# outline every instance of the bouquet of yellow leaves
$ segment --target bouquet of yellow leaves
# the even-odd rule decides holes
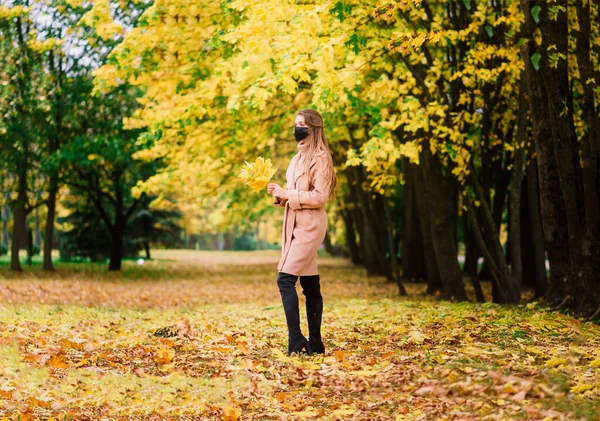
[[[259,157],[252,163],[245,161],[245,165],[243,166],[238,178],[244,182],[244,184],[248,185],[256,192],[258,192],[266,187],[270,180],[277,170],[276,168],[273,168],[271,160]]]

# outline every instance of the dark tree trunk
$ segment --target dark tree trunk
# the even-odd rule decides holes
[[[109,265],[109,271],[117,271],[121,269],[121,265],[123,254],[123,242],[126,220],[124,213],[123,194],[120,187],[117,182],[117,185],[115,197],[115,222],[111,231],[112,238],[111,251]]]
[[[467,197],[466,199],[470,222],[473,228],[479,247],[482,251],[492,273],[496,289],[493,293],[494,301],[503,303],[516,304],[520,303],[521,288],[521,284],[514,279],[509,271],[499,238],[498,229],[495,224],[492,214],[487,203],[485,195],[472,170],[469,176],[469,182],[475,193],[475,197]],[[480,201],[479,213],[477,213],[473,204],[474,199]]]
[[[594,99],[594,89],[600,82],[600,71],[594,69],[591,59],[590,42],[592,35],[590,2],[585,0],[575,2],[579,27],[576,39],[576,50],[578,69],[580,74],[584,92],[584,99],[583,118],[587,123],[589,127],[582,140],[583,150],[582,158],[583,162],[583,178],[584,204],[586,220],[587,234],[591,241],[595,241],[600,217],[598,203],[597,177],[598,171],[598,156],[600,149],[600,119]]]
[[[463,235],[465,239],[465,262],[463,268],[463,275],[468,277],[473,285],[476,301],[481,303],[485,302],[485,297],[482,290],[478,273],[478,266],[479,252],[475,236],[468,220],[468,214],[463,214],[462,220],[463,226]]]
[[[491,199],[492,219],[497,231],[496,234],[499,235],[505,206],[509,183],[511,179],[510,173],[504,170],[501,165],[497,164],[494,169],[494,180],[493,188],[494,192],[493,201]],[[491,268],[493,266],[488,263],[484,257],[484,264],[480,273],[480,278],[489,279],[493,279],[493,274]],[[492,284],[493,288],[493,292],[494,302],[503,302],[501,298],[496,294],[501,294],[496,285]],[[477,214],[480,221],[485,217],[483,209],[477,209]],[[486,190],[484,195],[478,200],[488,199],[491,188],[490,191]]]
[[[385,256],[385,245],[386,239],[385,230],[385,226],[380,224],[385,223],[385,219],[381,214],[381,204],[372,199],[372,193],[364,191],[362,187],[364,180],[363,168],[358,166],[351,167],[354,183],[354,188],[362,216],[362,223],[360,235],[360,247],[362,254],[362,258],[368,273],[372,275],[380,275],[385,276],[390,282],[396,282],[390,266]]]
[[[509,216],[510,220],[509,227],[510,249],[511,275],[516,282],[522,283],[523,276],[523,272],[521,256],[522,253],[521,248],[522,243],[521,238],[521,211],[521,189],[524,170],[525,148],[525,143],[527,131],[527,124],[528,106],[525,95],[526,86],[522,74],[521,79],[519,95],[519,115],[517,139],[517,147],[514,152],[513,168],[510,191],[510,209]]]
[[[6,249],[8,249],[8,230],[7,228],[8,224],[8,220],[10,216],[10,212],[8,204],[6,203],[5,203],[3,207],[2,228],[2,235],[1,242],[2,246]],[[6,193],[5,198],[6,202],[7,202],[9,197]]]
[[[403,188],[404,222],[404,226],[402,242],[402,257],[403,277],[406,279],[426,279],[425,266],[425,258],[422,231],[416,200],[415,183],[413,175],[414,171],[414,165],[409,163],[409,159],[403,159],[404,177],[405,182]]]
[[[528,219],[530,223],[533,249],[535,273],[535,298],[545,296],[548,290],[548,279],[546,267],[546,261],[544,241],[544,234],[542,224],[542,217],[540,211],[539,191],[538,182],[538,170],[536,161],[532,160],[528,167],[527,193],[528,201]]]
[[[347,209],[343,209],[341,213],[345,226],[345,233],[346,245],[348,248],[350,258],[353,264],[357,265],[361,263],[360,254],[359,248],[356,241],[356,233],[354,227],[354,223],[351,212]]]
[[[394,277],[398,286],[400,295],[406,295],[406,291],[401,279],[399,266],[398,264],[396,252],[397,248],[397,244],[395,242],[394,230],[394,226],[390,208],[389,204],[384,197],[383,202],[388,228],[388,240],[390,247],[390,258],[391,270]]]
[[[39,207],[36,207],[35,212],[35,221],[34,230],[33,245],[39,249],[41,244],[40,225],[39,211]]]
[[[54,266],[52,260],[52,249],[54,234],[54,225],[56,213],[56,200],[58,188],[58,176],[54,173],[50,178],[50,183],[47,202],[47,211],[45,231],[45,236],[43,254],[43,269],[45,270],[54,271]]]
[[[463,275],[471,277],[478,277],[478,260],[480,256],[480,253],[478,249],[476,240],[468,220],[468,216],[465,212],[463,215],[463,231],[465,250],[465,259],[463,267]]]
[[[583,138],[583,148],[580,152],[575,129],[573,113],[573,98],[569,81],[569,70],[567,60],[560,59],[555,63],[549,63],[549,45],[560,54],[569,55],[569,32],[566,0],[559,0],[555,6],[542,1],[529,2],[522,0],[525,22],[526,36],[531,40],[523,46],[523,55],[526,71],[538,161],[541,204],[545,241],[551,268],[551,276],[547,298],[552,303],[560,303],[584,314],[595,312],[600,304],[600,284],[596,273],[600,268],[600,251],[597,238],[598,210],[598,182],[589,175],[597,170],[591,166],[589,161],[596,159],[592,137]],[[531,39],[538,26],[542,36],[542,43],[538,47]],[[539,72],[534,69],[530,59],[534,53],[539,55]],[[531,7],[539,6],[539,26],[531,15]],[[550,18],[550,7],[561,6],[552,18]],[[581,22],[579,39],[586,26],[585,17]],[[584,165],[582,172],[579,164],[580,153],[583,157]],[[578,53],[581,54],[582,42],[578,39]]]
[[[522,52],[525,68],[534,136],[537,161],[540,196],[540,207],[543,224],[544,241],[550,263],[550,286],[547,297],[551,303],[557,304],[561,302],[568,293],[569,259],[568,234],[566,224],[566,214],[560,192],[558,171],[555,160],[550,123],[549,107],[547,99],[547,93],[540,75],[533,67],[530,60],[535,51],[533,41],[529,41],[522,47]],[[528,17],[529,8],[535,6],[525,0],[521,0],[522,7],[527,9],[525,13]],[[533,30],[528,32],[532,37]]]
[[[425,274],[427,282],[427,294],[433,295],[438,291],[443,291],[443,287],[433,246],[430,218],[429,197],[427,193],[422,171],[420,166],[414,165],[409,167],[414,181],[415,189],[415,195],[421,228],[421,232],[423,240],[423,244],[425,263]]]
[[[146,240],[144,242],[144,247],[146,256],[146,260],[150,260],[151,259],[150,248],[150,242]]]
[[[441,281],[447,298],[454,298],[461,301],[466,299],[466,293],[459,264],[457,259],[456,238],[457,206],[457,192],[455,183],[450,174],[444,172],[438,158],[432,155],[429,148],[429,142],[424,143],[420,168],[429,200],[431,238]]]
[[[533,236],[530,218],[529,199],[529,193],[528,191],[530,179],[531,164],[529,164],[523,182],[523,187],[521,193],[521,205],[520,209],[521,227],[521,256],[523,272],[522,275],[522,284],[524,289],[534,289],[536,284],[536,276],[535,257],[533,241]]]
[[[19,254],[20,248],[24,245],[25,241],[26,210],[27,198],[26,170],[22,167],[19,172],[18,189],[18,196],[13,208],[13,231],[11,249],[11,269],[17,271],[21,271],[22,269],[19,259]]]

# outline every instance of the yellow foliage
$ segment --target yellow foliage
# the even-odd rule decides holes
[[[566,364],[566,359],[562,358],[552,358],[547,361],[546,360],[545,366],[551,368]]]
[[[244,182],[244,184],[249,185],[256,193],[265,188],[277,170],[276,168],[273,168],[272,163],[270,159],[265,160],[264,158],[258,157],[253,163],[249,163],[246,161],[239,174],[238,178]]]

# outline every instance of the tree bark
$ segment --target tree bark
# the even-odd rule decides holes
[[[354,222],[352,217],[352,213],[347,209],[343,209],[341,213],[345,226],[345,235],[346,243],[352,263],[356,265],[361,264],[360,251],[356,241],[356,233],[354,227]]]
[[[539,51],[532,39],[536,26],[530,14],[531,8],[535,6],[545,7],[541,2],[535,4],[525,0],[521,0],[521,5],[524,11],[526,35],[529,39],[522,47],[522,55],[525,66],[525,70],[536,152],[540,193],[540,206],[543,224],[544,241],[550,263],[550,286],[548,291],[547,298],[550,303],[558,304],[571,292],[568,281],[569,273],[569,253],[566,211],[562,199],[552,137],[551,120],[547,92],[540,72],[536,71],[531,63],[531,57],[537,53],[543,57],[544,51]]]
[[[554,62],[550,62],[549,48],[566,57],[569,53],[569,24],[566,9],[569,3],[565,0],[559,0],[553,6],[541,1],[529,2],[522,0],[525,19],[526,36],[531,39],[537,28],[542,32],[542,43],[538,46],[531,40],[523,46],[523,56],[525,64],[538,160],[543,226],[551,269],[550,285],[547,296],[551,303],[561,303],[582,314],[594,313],[600,304],[600,283],[596,274],[600,268],[600,251],[596,234],[598,219],[597,213],[598,203],[597,181],[589,175],[598,170],[589,165],[589,160],[595,159],[591,137],[583,138],[583,149],[580,151],[574,121],[574,106],[569,77],[569,68],[566,58],[559,58]],[[529,58],[535,53],[540,57],[538,72],[533,67]],[[533,20],[530,7],[539,7],[539,25]],[[550,7],[560,7],[551,19]],[[587,48],[579,38],[579,53]],[[580,168],[580,155],[583,156],[584,168]],[[584,32],[586,23],[584,18],[582,22]]]
[[[352,166],[351,170],[354,183],[354,188],[362,216],[362,220],[360,236],[360,247],[362,255],[362,259],[369,274],[386,276],[389,281],[395,282],[391,268],[385,257],[385,250],[384,245],[386,240],[385,229],[381,230],[380,223],[386,220],[378,217],[378,211],[376,201],[372,199],[371,194],[363,190],[362,185],[364,178],[362,166]]]
[[[400,295],[406,295],[406,291],[401,279],[399,267],[397,260],[396,252],[397,248],[394,239],[394,226],[390,208],[388,203],[383,197],[384,201],[384,207],[388,229],[388,241],[390,245],[390,256],[391,270],[394,277],[398,286]]]
[[[465,250],[465,259],[463,267],[463,273],[465,276],[474,277],[478,276],[478,260],[481,254],[478,249],[476,240],[468,219],[468,214],[463,214],[463,231]]]
[[[544,236],[540,206],[538,180],[538,173],[537,162],[532,159],[528,167],[527,189],[529,220],[531,229],[535,270],[535,298],[545,296],[548,290],[548,279],[546,267]]]
[[[462,215],[463,233],[465,244],[465,262],[463,268],[463,275],[468,277],[473,285],[476,301],[482,303],[486,301],[482,290],[478,272],[478,260],[480,255],[473,229],[470,225],[468,217],[469,217],[468,213]]]
[[[8,220],[10,217],[10,212],[9,207],[7,203],[9,198],[9,194],[6,194],[5,197],[6,202],[3,207],[2,228],[2,235],[1,242],[2,246],[6,249],[8,249]]]
[[[121,187],[117,184],[115,199],[115,222],[112,228],[111,233],[112,240],[109,267],[109,271],[117,271],[121,270],[121,265],[123,254],[123,240],[126,220],[124,215],[123,194]]]
[[[427,282],[427,294],[432,295],[439,291],[443,291],[443,285],[441,280],[432,239],[431,220],[429,202],[429,198],[420,166],[415,165],[408,167],[412,174],[415,186],[415,195],[421,228],[421,232],[423,240],[423,244],[425,263],[425,274]]]
[[[146,240],[145,242],[144,240],[144,246],[146,258],[146,260],[150,260],[151,259],[150,246],[150,242]]]
[[[510,234],[510,252],[511,272],[513,279],[517,282],[522,283],[523,276],[521,243],[521,222],[520,218],[521,198],[521,189],[524,171],[525,145],[527,126],[527,120],[528,110],[525,95],[526,86],[522,74],[521,79],[519,95],[519,115],[517,139],[517,146],[514,153],[513,168],[510,191],[510,210],[509,214],[510,220],[509,226]]]
[[[50,178],[50,184],[48,194],[47,209],[43,256],[43,269],[51,271],[55,270],[52,260],[52,253],[54,233],[54,225],[56,213],[56,202],[58,187],[58,175],[52,174]]]
[[[600,71],[594,69],[591,59],[590,40],[592,35],[590,2],[585,0],[575,1],[579,28],[576,38],[576,51],[578,68],[583,86],[584,96],[583,118],[588,125],[582,140],[583,152],[582,156],[583,166],[583,177],[584,203],[588,241],[595,241],[597,233],[600,216],[598,202],[597,177],[598,171],[598,156],[600,148],[600,121],[594,99],[594,89],[600,82]]]
[[[26,206],[27,199],[26,186],[26,176],[22,171],[19,175],[19,179],[18,196],[13,208],[13,229],[11,249],[11,269],[17,271],[21,271],[22,269],[19,259],[19,252],[25,241]]]
[[[451,175],[443,172],[441,164],[437,158],[431,154],[428,141],[426,141],[421,154],[420,167],[426,187],[426,193],[429,199],[431,238],[441,281],[447,298],[454,298],[460,301],[466,300],[466,293],[459,264],[457,259],[456,238],[456,224],[457,216],[456,187]]]
[[[415,181],[413,176],[414,170],[414,164],[410,164],[409,159],[403,158],[404,178],[403,194],[404,216],[404,226],[402,242],[402,259],[403,275],[404,279],[426,279],[425,266],[425,260],[422,231],[416,200]]]
[[[511,275],[507,265],[498,234],[498,229],[495,224],[492,214],[488,206],[484,192],[474,175],[474,171],[472,169],[468,179],[470,185],[474,191],[475,197],[467,197],[470,220],[480,248],[491,269],[494,280],[496,284],[497,292],[494,296],[494,301],[503,303],[516,304],[520,303],[521,289],[521,283],[516,281]],[[477,218],[477,214],[473,205],[473,200],[480,201],[479,212],[480,219]]]

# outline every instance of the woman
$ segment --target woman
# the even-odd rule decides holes
[[[329,197],[333,195],[336,183],[336,178],[332,158],[324,132],[323,119],[317,111],[305,108],[296,115],[294,135],[297,142],[298,152],[292,159],[286,173],[287,184],[285,190],[275,183],[269,183],[267,187],[269,194],[274,195],[274,206],[285,208],[282,238],[282,254],[278,267],[279,272],[277,282],[282,299],[288,328],[288,355],[305,350],[309,354],[326,352],[320,333],[323,304],[320,288],[320,279],[317,268],[317,252],[325,237],[328,222],[324,207]],[[300,327],[298,297],[296,290],[296,282],[299,276],[306,300],[306,310],[309,329],[309,340],[302,333]]]

